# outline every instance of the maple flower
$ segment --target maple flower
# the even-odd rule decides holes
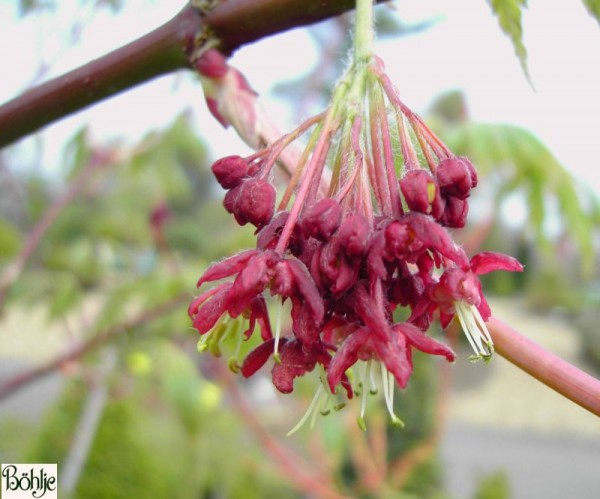
[[[469,197],[478,182],[476,170],[467,158],[456,156],[401,99],[386,73],[383,62],[359,43],[352,64],[338,85],[326,110],[246,157],[228,156],[213,163],[212,172],[226,192],[223,205],[241,226],[248,223],[256,226],[256,246],[209,266],[198,282],[198,288],[214,282],[191,303],[189,313],[194,328],[201,334],[199,349],[220,353],[219,345],[229,337],[238,342],[229,367],[250,378],[272,359],[271,374],[274,386],[283,393],[293,392],[296,379],[311,373],[319,379],[313,400],[293,432],[308,420],[312,426],[318,413],[327,414],[355,396],[361,398],[358,425],[364,429],[367,397],[381,390],[393,425],[403,425],[394,411],[394,390],[408,386],[413,370],[414,349],[454,362],[456,355],[448,346],[430,336],[429,329],[435,319],[444,327],[456,316],[478,358],[488,360],[494,344],[485,324],[491,313],[477,276],[495,270],[522,271],[522,267],[514,258],[494,253],[480,253],[470,259],[454,241],[450,229],[465,226]],[[210,80],[207,95],[212,112],[225,123],[233,123],[251,137],[260,135],[253,111],[256,107],[244,79],[211,52],[197,64],[204,78]],[[304,134],[309,137],[294,164],[286,188],[278,194],[273,183],[273,168]],[[261,328],[260,342],[239,362],[240,343],[252,338],[256,325]],[[245,331],[231,327],[229,321],[245,318],[250,323]],[[290,321],[281,321],[281,310],[285,302],[291,305]],[[360,14],[370,14],[371,2],[360,0]],[[395,320],[397,310],[405,309],[407,321]],[[269,310],[278,309],[274,328],[271,324]],[[358,23],[357,38],[364,37],[364,23]]]
[[[493,352],[493,341],[485,323],[491,317],[491,311],[483,293],[480,281],[477,276],[497,270],[514,271],[522,271],[523,267],[516,259],[507,255],[491,252],[483,252],[476,255],[471,259],[467,268],[451,267],[444,272],[437,282],[432,283],[424,291],[419,301],[414,308],[409,321],[428,324],[431,320],[434,312],[438,310],[442,327],[446,327],[452,319],[456,315],[467,338],[475,353],[471,360],[489,360]]]

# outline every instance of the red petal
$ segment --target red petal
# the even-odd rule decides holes
[[[404,335],[396,335],[396,338],[391,341],[374,341],[373,344],[375,351],[380,360],[384,363],[387,369],[394,377],[401,388],[405,388],[412,373],[412,364],[409,356]]]
[[[213,281],[236,274],[246,267],[246,265],[250,258],[259,253],[259,250],[252,249],[241,252],[233,256],[212,264],[201,277],[196,286],[199,287],[205,282]]]
[[[365,328],[361,328],[349,335],[343,342],[333,357],[327,370],[327,379],[331,391],[335,394],[335,387],[341,382],[346,370],[353,366],[357,361],[359,357],[359,352],[362,347],[365,346],[369,338],[369,331]]]
[[[419,213],[412,213],[405,215],[406,221],[418,240],[425,244],[429,248],[434,249],[444,256],[455,262],[462,267],[467,267],[467,257],[463,250],[456,246],[450,234],[430,217]]]
[[[267,306],[265,301],[263,297],[259,296],[253,300],[251,305],[252,309],[252,313],[256,318],[260,326],[261,330],[261,338],[265,341],[273,337],[271,329]]]
[[[231,283],[226,283],[218,287],[210,290],[201,295],[190,304],[189,312],[193,319],[193,326],[201,334],[208,332],[225,312],[227,308],[228,298],[229,292],[231,287]]]
[[[295,378],[313,370],[316,364],[314,356],[304,351],[302,345],[297,341],[287,342],[281,349],[281,363],[273,365],[272,376],[273,383],[277,389],[283,393],[291,393],[293,390],[293,383]]]
[[[454,361],[456,357],[455,353],[446,345],[437,341],[426,334],[414,325],[407,323],[393,325],[393,330],[404,335],[410,345],[425,353],[443,356],[449,361]]]
[[[252,299],[262,293],[268,284],[269,278],[267,271],[272,256],[271,254],[256,251],[257,254],[247,262],[246,266],[237,276],[230,291],[230,300],[228,306],[228,313],[234,318],[240,314],[249,306]]]
[[[523,267],[517,259],[511,256],[500,253],[492,252],[482,252],[473,256],[470,262],[471,268],[476,274],[481,275],[497,270],[519,272],[523,271]]]
[[[360,262],[358,260],[352,265],[348,263],[343,256],[340,263],[339,273],[334,285],[331,288],[332,293],[337,296],[341,295],[353,286],[357,281]]]
[[[296,285],[300,293],[305,299],[313,314],[313,318],[315,323],[320,325],[323,320],[325,311],[323,301],[315,284],[306,266],[299,260],[295,258],[291,258],[287,260],[290,271],[295,279]]]
[[[390,326],[385,316],[385,310],[377,305],[376,301],[368,292],[363,285],[358,285],[354,294],[354,308],[356,313],[371,332],[381,340],[386,341],[390,339]]]
[[[251,351],[245,358],[241,367],[241,372],[243,376],[247,378],[251,376],[263,366],[272,354],[274,349],[274,339],[266,341]],[[280,346],[285,344],[286,340],[287,339],[283,338],[280,341]]]
[[[315,322],[312,312],[304,301],[295,297],[292,300],[292,309],[291,313],[292,321],[292,329],[295,337],[307,348],[312,348],[318,343],[320,330],[319,323]]]

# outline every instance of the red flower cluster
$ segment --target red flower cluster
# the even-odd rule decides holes
[[[276,190],[269,180],[270,170],[284,147],[308,128],[307,124],[247,159],[232,155],[218,161],[211,167],[220,185],[228,191],[223,205],[241,225],[252,223],[257,229],[257,246],[212,265],[198,281],[198,286],[227,278],[225,282],[203,292],[188,308],[194,326],[203,337],[202,346],[213,336],[219,341],[219,321],[223,316],[248,318],[249,326],[242,337],[249,338],[259,323],[262,342],[241,361],[241,373],[249,378],[273,356],[275,361],[271,372],[274,385],[284,394],[293,391],[295,379],[319,367],[322,382],[310,408],[319,406],[321,393],[335,394],[340,384],[348,398],[353,398],[358,386],[348,373],[361,360],[367,366],[357,373],[364,386],[371,381],[373,362],[379,363],[386,402],[393,421],[399,422],[393,411],[393,379],[401,389],[406,386],[413,370],[412,354],[415,349],[453,361],[456,355],[450,348],[426,334],[436,316],[444,328],[456,314],[478,358],[489,359],[494,347],[484,322],[491,316],[477,275],[499,269],[519,272],[523,268],[514,258],[494,253],[481,253],[470,259],[454,242],[447,228],[464,227],[468,209],[468,196],[477,183],[476,171],[468,159],[454,156],[417,116],[402,104],[383,71],[381,61],[374,59],[371,69],[380,86],[367,115],[332,106],[328,113],[310,122],[322,126],[306,153],[276,212]],[[268,307],[269,296],[291,303],[291,330],[282,336],[280,327],[271,328]],[[399,180],[392,150],[385,95],[396,114],[403,173]],[[321,181],[326,162],[334,172],[326,192]],[[397,308],[407,308],[406,322],[393,319]],[[330,152],[337,133],[339,150]],[[414,147],[415,136],[422,152],[419,156]],[[362,428],[365,400],[363,396],[360,423]],[[406,120],[413,128],[412,136],[406,129]]]

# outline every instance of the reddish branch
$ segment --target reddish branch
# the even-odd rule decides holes
[[[44,213],[40,220],[29,233],[22,249],[13,262],[5,267],[0,277],[0,315],[3,311],[6,297],[11,287],[18,278],[42,240],[42,239],[61,213],[75,198],[79,194],[95,171],[100,167],[107,164],[111,157],[111,153],[95,152],[87,165],[81,170],[69,186],[68,190],[53,203]]]
[[[203,14],[189,4],[172,19],[157,29],[137,40],[66,74],[31,89],[0,107],[0,148],[5,146],[59,119],[113,95],[159,76],[184,68],[192,67],[190,61],[196,48],[209,38],[216,40],[220,49],[225,53],[229,54],[243,45],[289,29],[314,23],[342,13],[353,8],[355,0],[229,0],[220,2],[210,13]]]
[[[189,293],[182,293],[176,297],[155,307],[143,310],[138,314],[122,323],[110,327],[95,334],[90,338],[41,365],[19,374],[12,378],[0,384],[0,401],[31,383],[59,369],[66,364],[81,358],[107,342],[118,335],[148,324],[181,305],[189,300]]]

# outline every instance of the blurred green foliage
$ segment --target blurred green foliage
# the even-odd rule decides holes
[[[221,207],[222,192],[211,177],[205,148],[184,115],[163,131],[152,133],[133,148],[116,144],[113,149],[95,150],[84,128],[74,136],[66,149],[62,174],[67,185],[97,162],[92,179],[56,220],[29,265],[10,293],[11,306],[42,306],[56,323],[73,316],[93,326],[77,333],[81,341],[122,322],[135,311],[152,310],[182,294],[192,295],[197,277],[208,262],[253,244],[252,228],[239,229]],[[295,487],[249,431],[247,422],[234,408],[213,377],[209,361],[194,354],[195,333],[191,330],[184,304],[144,325],[124,331],[113,343],[121,362],[109,382],[109,394],[75,496],[83,498],[176,497],[230,498],[300,497]],[[436,104],[433,117],[439,121],[438,132],[455,152],[472,157],[482,175],[494,181],[494,203],[497,208],[513,193],[524,197],[529,208],[526,226],[518,228],[515,240],[507,239],[500,219],[485,244],[513,254],[530,263],[531,293],[545,308],[555,303],[560,290],[571,308],[582,302],[562,276],[548,271],[556,260],[555,247],[544,228],[549,220],[560,225],[566,237],[576,243],[582,270],[591,275],[596,254],[592,241],[600,223],[600,205],[596,197],[577,184],[537,138],[521,129],[505,125],[484,125],[467,122],[463,99],[454,94]],[[2,421],[0,428],[3,455],[16,462],[64,462],[73,445],[73,438],[90,388],[85,375],[92,375],[97,358],[91,355],[83,363],[83,376],[73,378],[38,430],[21,421]],[[444,498],[441,464],[435,453],[413,468],[402,491],[385,489],[379,495],[360,488],[360,471],[352,457],[352,444],[339,414],[320,419],[317,424],[333,468],[333,478],[342,491],[355,497]],[[396,411],[407,426],[403,429],[386,427],[387,463],[395,463],[430,439],[437,425],[439,392],[438,363],[429,357],[415,353],[415,371],[408,389],[396,395]],[[22,218],[0,217],[0,264],[8,264],[22,247],[26,234],[68,188],[32,174],[16,179],[23,191]],[[524,0],[490,1],[503,30],[509,35],[526,71],[526,52],[522,42],[521,13]],[[476,499],[499,499],[509,497],[509,483],[503,472],[483,477],[476,492]],[[500,273],[488,277],[495,291],[513,292],[523,288],[523,276]],[[379,15],[380,34],[391,35],[418,30],[430,25],[406,26],[389,16]],[[21,15],[40,9],[53,9],[57,3],[49,0],[20,0]],[[309,454],[310,440],[305,427],[289,444],[303,456]],[[383,403],[370,403],[370,418],[385,417]],[[88,0],[95,5],[115,9],[123,4],[117,0]],[[271,405],[256,405],[257,417],[273,413]],[[162,223],[153,222],[153,214],[162,209],[168,214]],[[297,93],[298,85],[281,86],[281,91]],[[29,438],[10,439],[17,433],[27,433]],[[594,1],[585,4],[598,17]],[[242,344],[242,355],[250,349],[251,343]],[[297,392],[315,390],[304,386]]]
[[[478,486],[475,494],[474,499],[509,499],[512,497],[509,479],[506,473],[503,470],[485,475],[478,481]]]
[[[154,341],[144,340],[134,348],[146,347],[152,361],[152,369],[145,374],[121,368],[112,380],[109,400],[104,408],[75,496],[83,498],[116,498],[148,497],[165,498],[213,497],[250,498],[271,497],[297,497],[274,472],[272,466],[263,466],[260,454],[255,446],[244,444],[244,424],[236,415],[223,409],[220,389],[199,377],[193,359],[164,340]],[[89,388],[83,380],[76,380],[71,382],[45,421],[32,446],[24,458],[27,462],[55,462],[62,466],[73,442],[73,429],[77,426]],[[217,390],[217,397],[209,400],[202,395],[211,388]]]

